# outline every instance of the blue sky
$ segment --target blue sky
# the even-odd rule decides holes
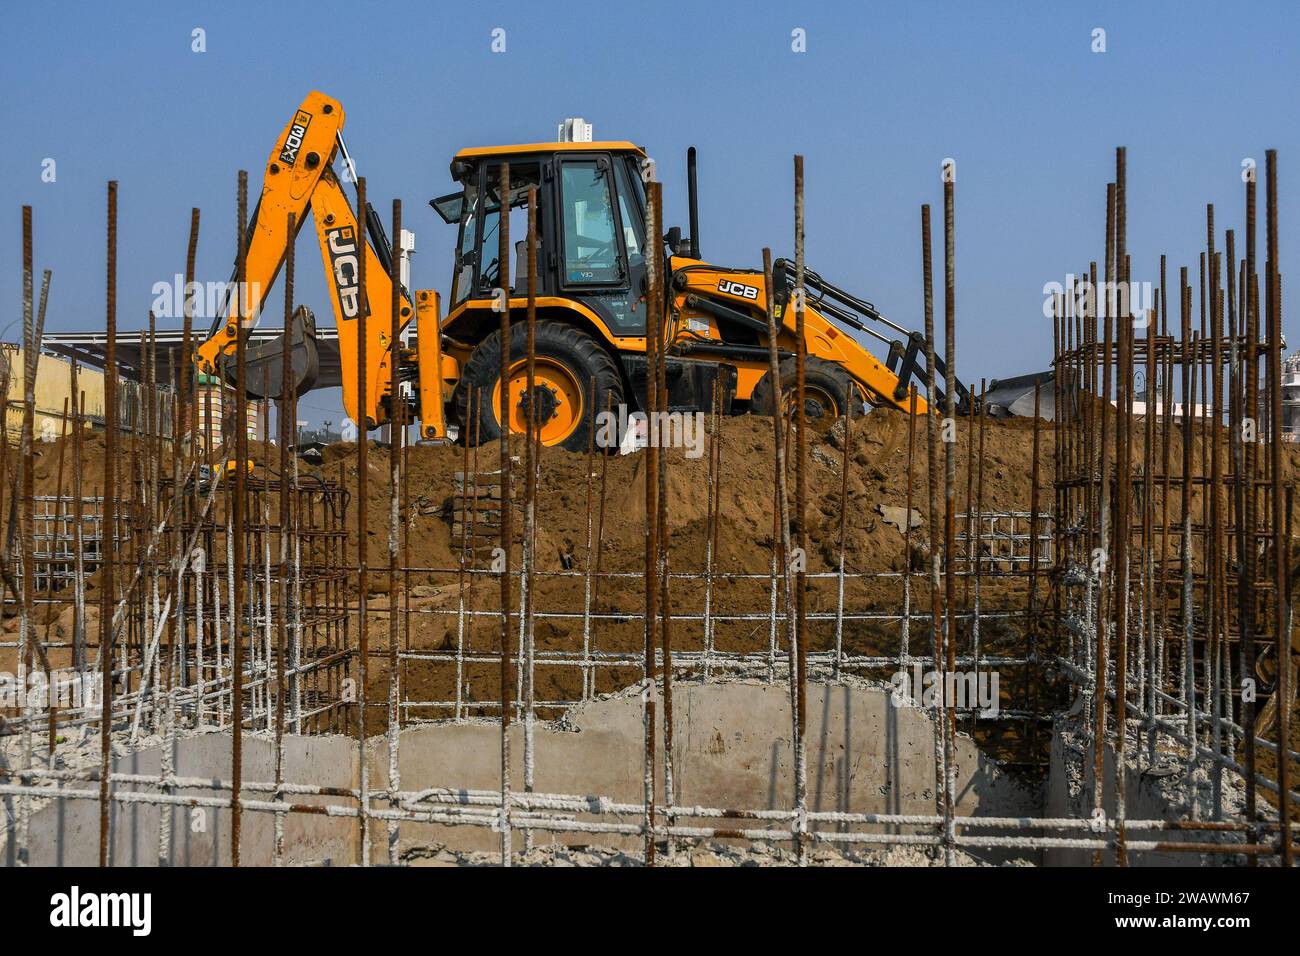
[[[1050,361],[1050,324],[1042,316],[1043,287],[1103,256],[1105,190],[1116,144],[1129,147],[1129,242],[1136,280],[1155,279],[1160,253],[1194,269],[1204,238],[1205,202],[1215,202],[1219,229],[1244,223],[1241,159],[1280,150],[1282,275],[1300,275],[1295,223],[1300,209],[1300,130],[1293,117],[1300,79],[1300,6],[1289,3],[655,3],[389,3],[51,4],[10,5],[0,37],[1,102],[0,228],[0,327],[21,317],[20,205],[34,205],[37,267],[54,270],[48,329],[81,330],[104,327],[104,183],[120,180],[119,325],[130,330],[144,323],[155,283],[183,269],[190,207],[200,206],[199,279],[225,280],[233,263],[236,171],[249,170],[254,195],[272,142],[306,91],[317,87],[344,101],[347,140],[379,209],[398,196],[417,238],[415,286],[448,289],[452,235],[425,203],[450,189],[447,160],[461,146],[554,139],[557,120],[580,115],[594,124],[597,138],[629,138],[648,147],[665,185],[667,222],[685,224],[684,153],[689,144],[700,150],[702,249],[719,264],[755,267],[766,244],[778,255],[792,253],[792,153],[806,155],[808,265],[908,326],[921,323],[919,205],[933,204],[939,250],[940,161],[956,158],[958,374],[969,381],[1037,370]],[[303,234],[298,298],[324,317],[329,311],[319,260]],[[302,410],[314,423],[341,415],[335,392],[306,396]],[[191,52],[191,30],[206,31],[206,53]],[[506,53],[491,52],[492,30],[506,30]],[[1106,52],[1092,53],[1092,30],[1106,30]],[[41,182],[42,162],[56,160],[57,181]],[[795,28],[806,30],[806,53],[790,49]],[[1292,345],[1300,344],[1300,327],[1288,319]]]

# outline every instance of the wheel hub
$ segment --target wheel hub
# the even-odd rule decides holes
[[[545,384],[539,384],[534,387],[531,397],[526,389],[521,392],[518,404],[519,411],[524,421],[528,420],[530,406],[535,407],[537,416],[535,420],[537,427],[542,427],[556,415],[560,405],[560,399],[555,389]]]
[[[817,397],[811,396],[805,396],[805,417],[808,419],[820,419],[828,414],[828,410]]]
[[[818,388],[806,387],[804,401],[804,414],[805,420],[811,423],[834,419],[838,413],[837,403],[828,395]],[[794,388],[792,387],[785,393],[784,402],[785,414],[791,418],[795,414],[797,402],[795,400]]]
[[[528,430],[530,409],[534,417],[533,424],[540,442],[547,446],[565,442],[581,424],[584,404],[581,386],[577,377],[563,362],[552,358],[538,356],[533,387],[529,390],[525,363],[521,360],[512,368],[506,387],[509,392],[509,431],[520,436]],[[499,408],[501,384],[499,380],[493,395],[493,408]]]

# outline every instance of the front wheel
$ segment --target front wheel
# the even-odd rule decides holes
[[[845,414],[846,400],[851,401],[854,417],[864,414],[866,407],[859,390],[846,370],[838,364],[813,356],[807,356],[805,362],[805,416],[811,427],[828,426]],[[751,394],[750,409],[755,414],[772,416],[775,405],[770,371],[762,376]],[[796,380],[796,360],[792,356],[779,365],[781,389],[781,408],[786,415],[792,414]]]
[[[530,397],[527,387],[527,327],[521,323],[512,326],[510,334],[510,366],[506,389],[509,431],[521,435],[526,432],[528,409],[535,406],[540,443],[573,451],[587,450],[593,426],[600,427],[594,416],[610,407],[616,413],[623,400],[621,379],[612,358],[596,341],[575,326],[555,321],[539,321],[536,326],[535,355],[535,387]],[[501,334],[496,329],[475,348],[465,366],[461,385],[456,389],[456,408],[460,422],[465,423],[466,441],[472,444],[499,439],[503,432],[501,421]]]

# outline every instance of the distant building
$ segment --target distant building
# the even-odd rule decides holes
[[[1156,388],[1150,396],[1146,390],[1135,392],[1132,404],[1134,416],[1143,417],[1150,410],[1159,422],[1168,414],[1175,421],[1182,421],[1185,415],[1185,407],[1182,402],[1174,401],[1167,410],[1160,389]],[[1192,417],[1196,419],[1209,418],[1212,414],[1212,407],[1199,402],[1192,405]],[[1117,401],[1111,400],[1111,406],[1117,406]]]
[[[33,437],[37,440],[56,438],[71,431],[63,415],[74,416],[76,407],[71,403],[71,369],[68,361],[48,355],[39,355],[33,391],[34,396]],[[24,351],[12,343],[0,343],[0,380],[3,384],[6,400],[3,426],[6,440],[16,445],[20,438],[24,412],[25,385],[24,380]],[[103,429],[104,376],[99,370],[81,368],[78,372],[78,391],[84,396],[86,421],[90,428]]]
[[[343,441],[343,437],[341,431],[330,428],[335,423],[326,421],[321,428],[308,429],[305,422],[299,422],[298,434],[297,438],[300,445],[316,444],[322,446],[328,445]]]
[[[1283,363],[1281,383],[1282,393],[1281,437],[1285,441],[1295,442],[1300,440],[1300,352],[1287,356]]]
[[[71,397],[71,358],[43,353],[38,356],[33,392],[33,439],[48,442],[71,433],[76,407]],[[232,416],[236,407],[232,399],[234,390],[209,376],[199,376],[194,413],[198,418],[199,451],[213,454],[220,448],[224,416]],[[12,445],[20,441],[25,406],[24,355],[22,348],[12,343],[0,343],[0,391],[6,393],[2,435]],[[117,388],[118,429],[123,433],[146,432],[151,413],[147,385],[130,375],[132,370],[125,366]],[[77,389],[84,402],[84,427],[96,432],[104,430],[104,371],[77,359]],[[173,391],[170,386],[158,386],[153,406],[160,438],[172,438]],[[262,438],[262,405],[257,401],[248,401],[247,426],[250,439]],[[181,428],[182,436],[189,432],[188,422]]]

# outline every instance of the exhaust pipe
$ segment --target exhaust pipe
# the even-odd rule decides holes
[[[698,195],[696,165],[697,152],[695,146],[688,147],[687,160],[688,190],[690,241],[690,258],[697,260],[701,259],[699,239]]]

